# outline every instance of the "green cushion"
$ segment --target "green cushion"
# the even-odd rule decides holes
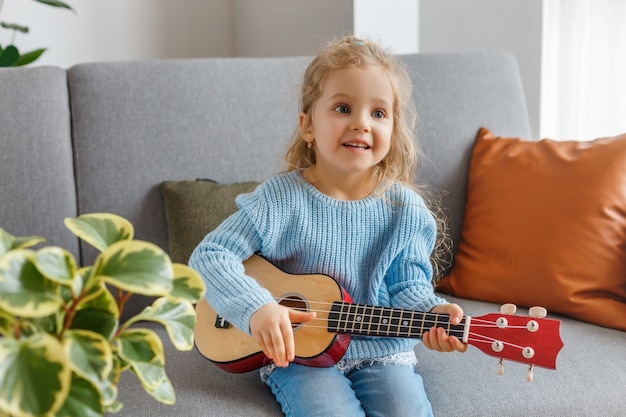
[[[164,199],[164,204],[167,223],[169,252],[173,262],[186,264],[195,247],[199,244],[206,234],[214,229],[229,216],[236,211],[235,196],[252,191],[259,184],[255,182],[244,182],[225,185],[208,180],[188,180],[186,181],[165,181],[161,183],[160,189]]]

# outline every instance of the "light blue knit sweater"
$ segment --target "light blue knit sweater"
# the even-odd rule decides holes
[[[372,196],[356,201],[339,201],[324,195],[304,179],[298,170],[271,177],[251,193],[238,196],[236,200],[239,210],[206,236],[192,254],[188,264],[202,276],[207,286],[206,298],[219,315],[249,334],[249,321],[252,314],[262,306],[273,301],[272,295],[243,273],[242,261],[257,252],[285,272],[296,274],[324,274],[335,278],[356,303],[360,303],[427,311],[446,301],[435,294],[431,283],[432,271],[430,256],[436,238],[436,226],[433,217],[418,194],[404,186],[394,185],[382,196]],[[344,359],[380,358],[412,349],[416,340],[354,336]]]

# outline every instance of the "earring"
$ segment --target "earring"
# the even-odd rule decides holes
[[[308,149],[312,149],[313,147],[313,140],[309,141],[307,141],[307,147]]]

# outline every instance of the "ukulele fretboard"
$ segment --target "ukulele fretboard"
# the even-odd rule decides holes
[[[399,309],[342,302],[333,302],[328,318],[328,328],[330,332],[369,336],[421,338],[425,332],[434,327],[443,327],[449,335],[453,335],[462,340],[465,327],[465,317],[458,326],[451,324],[449,315]]]

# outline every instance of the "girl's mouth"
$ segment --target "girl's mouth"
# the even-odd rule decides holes
[[[365,150],[370,149],[370,146],[366,145],[368,144],[363,143],[347,142],[349,143],[344,143],[343,146],[346,147],[358,149],[363,149]]]

